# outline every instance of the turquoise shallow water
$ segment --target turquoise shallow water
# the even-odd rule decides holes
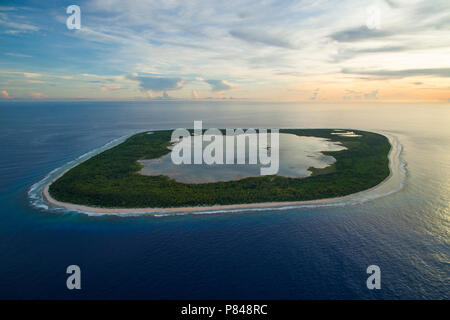
[[[449,298],[450,286],[450,131],[449,127],[450,111],[449,105],[320,105],[199,102],[105,103],[5,103],[0,105],[0,144],[2,153],[0,163],[0,298],[288,298],[292,299],[367,298]],[[74,212],[51,211],[33,206],[28,195],[31,186],[55,169],[111,141],[138,131],[192,126],[194,120],[203,120],[204,127],[238,127],[347,128],[383,132],[397,139],[402,148],[402,158],[406,165],[406,178],[401,189],[391,193],[388,189],[380,191],[381,197],[324,207],[309,207],[262,211],[169,217],[141,216],[128,217],[106,216],[96,217]],[[70,263],[81,266],[83,289],[79,292],[65,290],[65,269]],[[379,264],[382,274],[382,290],[372,292],[366,288],[366,267],[371,264]]]

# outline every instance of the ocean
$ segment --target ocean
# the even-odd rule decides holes
[[[142,101],[136,102],[8,102],[0,104],[0,266],[0,299],[450,299],[450,104],[374,104],[264,103],[235,101],[217,102]],[[30,197],[30,189],[52,171],[93,150],[139,131],[175,128],[192,128],[194,120],[203,120],[203,127],[234,128],[319,128],[356,129],[381,132],[394,137],[401,147],[401,159],[406,173],[397,186],[373,198],[324,206],[169,216],[135,215],[127,217],[106,215],[94,216],[79,212],[48,210]],[[81,266],[82,290],[66,289],[66,268],[70,265]],[[379,265],[381,272],[381,290],[369,290],[366,285],[368,265]]]

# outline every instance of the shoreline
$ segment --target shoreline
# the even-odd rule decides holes
[[[54,199],[48,192],[49,187],[53,181],[49,182],[44,188],[42,192],[44,199],[49,203],[55,206],[71,210],[88,213],[109,214],[126,213],[124,214],[147,213],[182,213],[195,212],[212,211],[231,210],[242,209],[240,210],[251,209],[276,208],[289,206],[312,205],[326,204],[344,200],[353,197],[369,192],[378,188],[389,180],[392,176],[392,170],[390,170],[390,175],[377,185],[365,190],[339,197],[312,200],[298,201],[289,201],[254,203],[241,204],[219,205],[184,207],[151,208],[111,208],[93,207],[63,202]],[[55,180],[60,177],[63,173],[54,179]]]
[[[136,213],[170,213],[191,212],[214,211],[226,210],[245,209],[270,208],[289,206],[305,205],[324,204],[345,199],[363,192],[367,192],[373,188],[369,189],[345,196],[340,197],[311,200],[302,201],[280,202],[249,203],[245,204],[217,205],[204,206],[184,207],[152,208],[109,208],[93,207],[63,202],[61,202],[55,199],[49,194],[48,189],[50,184],[48,184],[44,187],[43,194],[45,200],[50,204],[72,210],[85,212],[88,213],[101,213],[105,214],[120,213],[127,213],[131,214]],[[374,188],[378,187],[381,183],[379,185],[372,187]]]
[[[276,208],[290,206],[313,205],[319,205],[328,204],[344,200],[373,191],[386,183],[393,175],[393,170],[392,166],[393,162],[392,158],[396,150],[397,146],[393,144],[392,137],[382,134],[390,140],[391,148],[388,155],[389,163],[389,175],[382,181],[378,184],[370,188],[354,193],[339,197],[318,199],[314,200],[294,201],[265,202],[259,203],[229,204],[231,205],[212,205],[202,206],[180,207],[154,208],[112,208],[94,207],[58,201],[51,196],[49,192],[49,186],[72,168],[67,169],[47,183],[42,190],[42,196],[46,202],[54,206],[70,210],[87,213],[106,214],[134,214],[138,213],[142,214],[149,213],[147,214],[181,213],[204,212],[211,211],[257,209],[272,208]]]

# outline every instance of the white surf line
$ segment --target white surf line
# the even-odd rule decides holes
[[[43,209],[64,209],[66,208],[49,207],[51,204],[46,201],[43,196],[43,189],[61,176],[66,172],[81,163],[86,161],[96,155],[121,143],[131,136],[137,133],[135,131],[134,133],[128,134],[112,140],[100,147],[85,153],[81,155],[75,159],[70,161],[48,173],[44,178],[39,181],[35,183],[29,188],[28,193],[32,206]]]

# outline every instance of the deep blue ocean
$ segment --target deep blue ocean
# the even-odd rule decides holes
[[[450,105],[405,104],[341,105],[283,103],[150,101],[144,102],[10,102],[0,104],[0,298],[5,299],[222,299],[450,299]],[[30,187],[54,169],[117,138],[143,130],[192,127],[194,120],[203,120],[204,127],[346,128],[389,132],[397,138],[403,147],[402,157],[406,164],[407,174],[401,190],[371,201],[339,206],[203,215],[187,215],[171,217],[138,216],[132,217],[102,216],[96,217],[74,212],[55,212],[33,207],[28,196]],[[69,291],[66,287],[66,267],[73,264],[79,265],[82,272],[82,289]],[[366,267],[374,264],[381,268],[381,290],[368,290],[366,286]]]

